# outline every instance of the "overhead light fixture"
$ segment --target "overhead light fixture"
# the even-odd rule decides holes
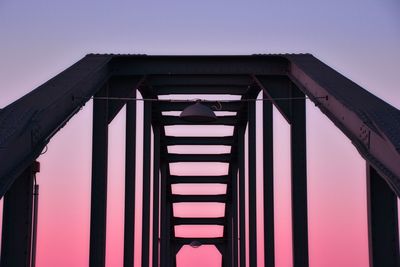
[[[189,122],[212,122],[217,120],[217,117],[211,108],[203,104],[202,105],[200,100],[198,100],[193,104],[187,107],[181,112],[180,117],[182,119]]]
[[[195,240],[193,241],[189,244],[192,248],[197,248],[201,246],[203,244],[199,242],[200,241]]]

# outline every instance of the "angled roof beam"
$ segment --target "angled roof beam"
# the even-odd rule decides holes
[[[399,136],[400,132],[400,111],[372,94],[323,63],[311,55],[289,55],[285,57],[290,61],[289,77],[342,132],[350,139],[359,152],[382,176],[399,198],[400,196],[400,140]]]
[[[106,83],[110,76],[109,62],[113,57],[108,55],[88,55],[69,68],[23,97],[6,107],[0,111],[0,149],[0,197],[2,197],[14,181],[17,176],[31,164],[33,160],[37,158],[52,136],[66,124],[72,116],[76,114],[85,103]]]

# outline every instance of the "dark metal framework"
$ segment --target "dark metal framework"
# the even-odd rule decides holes
[[[370,262],[370,266],[400,266],[396,196],[400,196],[400,112],[310,55],[194,56],[98,55],[91,54],[33,91],[0,111],[0,196],[5,197],[1,254],[1,266],[30,266],[32,214],[33,163],[49,141],[88,100],[94,97],[90,251],[90,266],[105,266],[107,186],[107,157],[108,125],[126,104],[125,224],[124,235],[124,266],[133,266],[134,258],[135,193],[136,145],[136,96],[138,90],[145,99],[153,99],[144,103],[142,243],[142,266],[176,266],[176,255],[183,246],[196,243],[214,245],[221,253],[223,266],[257,266],[257,239],[256,178],[256,110],[254,101],[262,91],[263,103],[263,190],[264,211],[257,216],[264,216],[265,266],[274,266],[273,152],[272,105],[276,107],[291,126],[292,217],[294,266],[309,266],[308,247],[306,144],[306,128],[305,97],[309,98],[353,143],[367,163]],[[164,115],[164,111],[181,111],[191,103],[183,101],[157,101],[160,96],[171,94],[212,94],[239,95],[241,100],[222,103],[221,111],[234,111],[236,115],[218,116],[217,121],[203,124],[234,126],[232,136],[179,137],[166,135],[164,125],[195,125],[176,116]],[[216,176],[178,176],[171,173],[170,162],[221,162],[230,164],[228,173]],[[173,203],[216,202],[225,203],[225,214],[221,217],[197,218],[178,217],[174,215]],[[226,184],[226,193],[214,195],[173,194],[172,185],[184,183]],[[223,225],[223,236],[206,238],[180,237],[175,234],[175,227],[182,225]],[[226,154],[170,154],[167,147],[180,145],[220,145],[231,146],[231,152]],[[245,170],[245,134],[248,130],[248,168]],[[151,132],[154,136],[153,153],[151,151]],[[215,106],[217,102],[209,101],[204,105]],[[153,165],[149,164],[153,154]],[[250,222],[246,226],[246,215]]]

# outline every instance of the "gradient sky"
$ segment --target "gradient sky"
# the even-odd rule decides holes
[[[22,1],[0,0],[0,108],[19,98],[74,63],[88,53],[203,54],[304,53],[310,53],[368,90],[396,107],[400,108],[400,75],[398,65],[400,61],[400,4],[397,0],[277,1],[141,1]],[[365,190],[365,164],[351,144],[312,104],[307,103],[308,157],[310,266],[317,267],[344,266],[359,267],[368,265]],[[42,170],[38,177],[41,188],[39,219],[38,267],[63,266],[87,266],[90,199],[91,102],[50,142],[48,152],[41,157]],[[110,169],[107,240],[107,266],[122,266],[123,187],[124,117],[118,116],[112,123],[110,131]],[[275,111],[275,158],[276,245],[277,267],[291,266],[289,174],[287,166],[289,155],[288,126]],[[215,249],[206,246],[193,251],[185,247],[178,256],[182,266],[211,266],[219,259]]]

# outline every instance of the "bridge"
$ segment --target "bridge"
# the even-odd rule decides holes
[[[51,139],[89,100],[93,100],[92,174],[89,266],[105,266],[106,244],[108,126],[125,105],[126,117],[124,241],[124,266],[134,266],[134,246],[142,247],[142,266],[176,266],[176,255],[183,246],[214,245],[222,256],[222,266],[228,266],[257,266],[257,215],[256,202],[258,197],[262,197],[264,208],[260,215],[264,217],[264,248],[265,266],[274,266],[273,137],[273,105],[290,125],[293,266],[309,266],[308,245],[306,127],[305,100],[309,99],[348,137],[366,162],[367,169],[369,252],[371,266],[400,266],[397,199],[400,195],[400,111],[370,93],[309,54],[230,56],[161,56],[90,54],[42,85],[0,111],[0,196],[4,197],[1,266],[35,266],[35,234],[37,206],[37,189],[35,175],[39,170],[37,159]],[[174,214],[175,203],[224,203],[224,215],[219,217],[179,217]],[[214,163],[223,163],[227,165],[226,173],[218,175],[176,175],[171,170],[171,163],[208,163],[211,169]],[[137,116],[137,101],[144,101],[143,119],[143,188],[135,188]],[[175,226],[218,225],[223,227],[223,235],[216,237],[180,237],[175,234]],[[232,134],[191,136],[167,134],[167,126],[184,126],[206,125],[211,133],[217,132],[219,126],[230,126]],[[171,188],[178,184],[224,186],[224,193],[199,195],[176,193]],[[205,146],[226,146],[231,149],[227,153],[185,154],[172,152],[168,147],[182,145]],[[258,196],[256,188],[256,147],[260,147],[256,139],[256,127],[262,127],[263,177],[263,196]],[[142,239],[139,245],[135,243],[134,231],[138,216],[135,212],[135,195],[140,190],[142,194]],[[172,99],[170,95],[218,95],[218,99],[203,98],[199,99],[187,98]],[[262,102],[262,126],[256,123],[256,101]],[[204,115],[195,114],[201,109]],[[262,98],[257,98],[261,91]]]

